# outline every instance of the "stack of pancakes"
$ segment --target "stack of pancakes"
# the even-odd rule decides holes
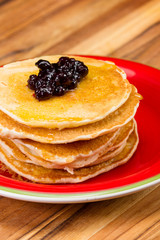
[[[114,168],[127,162],[131,157],[137,148],[138,140],[137,128],[134,116],[138,107],[141,95],[137,93],[135,86],[131,85],[126,78],[126,74],[112,62],[106,62],[88,58],[74,57],[74,58],[83,62],[88,66],[89,72],[87,76],[79,83],[77,88],[68,92],[62,96],[39,102],[33,95],[33,91],[27,87],[27,80],[31,74],[37,74],[38,70],[34,63],[38,60],[43,59],[52,62],[57,62],[60,56],[46,56],[42,57],[13,63],[3,66],[0,70],[0,160],[7,168],[20,175],[32,181],[44,183],[72,183],[84,181]]]

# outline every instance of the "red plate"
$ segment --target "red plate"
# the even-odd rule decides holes
[[[135,117],[137,121],[140,141],[136,152],[130,161],[126,164],[108,172],[100,175],[94,178],[79,184],[65,184],[51,185],[37,184],[28,182],[18,181],[10,178],[6,173],[2,172],[0,176],[0,183],[1,189],[15,189],[16,194],[20,190],[26,191],[29,196],[29,192],[54,194],[59,193],[65,196],[66,193],[71,194],[81,194],[107,190],[120,189],[127,185],[130,190],[133,184],[139,183],[139,186],[143,185],[143,181],[149,179],[160,179],[159,175],[160,171],[160,70],[141,64],[129,61],[119,59],[93,56],[86,56],[93,58],[103,60],[110,60],[112,61],[126,72],[128,80],[136,86],[139,92],[143,97]]]

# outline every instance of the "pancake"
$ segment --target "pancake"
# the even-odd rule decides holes
[[[87,165],[88,166],[93,166],[103,162],[111,159],[118,155],[121,151],[122,152],[123,149],[125,148],[127,140],[128,140],[129,136],[128,137],[122,144],[117,147],[114,147],[110,150],[105,153],[103,154],[105,155],[100,156],[97,160]]]
[[[25,139],[26,138],[31,139],[38,142],[47,143],[52,143],[56,144],[61,143],[67,143],[76,141],[81,140],[86,140],[94,138],[112,131],[124,125],[131,120],[134,116],[139,105],[139,102],[141,98],[141,95],[137,93],[137,89],[132,85],[132,91],[129,98],[119,109],[114,112],[110,114],[104,119],[95,123],[89,124],[88,125],[75,128],[59,130],[57,129],[35,128],[28,127],[22,124],[19,124],[0,110],[0,134],[2,137],[17,138]]]
[[[1,138],[0,141],[0,145],[5,151],[7,155],[11,155],[18,160],[28,162],[32,162],[39,165],[49,168],[64,168],[64,164],[68,164],[76,160],[76,158],[82,158],[81,154],[79,157],[79,149],[77,151],[74,147],[74,145],[78,148],[78,143],[72,144],[72,145],[67,147],[67,144],[53,146],[54,150],[52,152],[58,153],[58,155],[53,155],[53,157],[52,161],[48,161],[40,157],[35,156],[32,154],[30,152],[27,148],[15,140],[16,141],[12,141],[9,139],[5,138]],[[98,156],[99,152],[99,151],[104,152],[106,147],[111,144],[111,140],[114,139],[117,134],[118,130],[112,134],[108,135],[105,139],[99,139],[96,141],[99,145],[99,149],[95,142],[93,147],[91,144],[90,141],[86,141],[86,145],[84,141],[84,143],[80,144],[79,148],[83,151],[83,153],[88,153],[88,155],[84,155],[84,159],[96,153]],[[90,147],[92,146],[92,150],[88,147]],[[93,140],[91,140],[92,142],[93,144]],[[62,153],[65,152],[65,154]]]
[[[132,130],[133,130],[134,126],[133,120],[128,123],[119,129],[115,131],[96,138],[91,140],[81,141],[65,144],[45,144],[29,140],[14,139],[13,141],[18,147],[23,146],[24,146],[26,150],[25,154],[27,155],[29,153],[35,156],[40,157],[48,161],[54,162],[58,164],[70,163],[77,160],[81,161],[82,160],[91,156],[95,156],[101,152],[101,156],[102,155],[106,148],[111,145],[116,145],[118,148],[118,144],[120,144],[126,139]]]
[[[59,165],[53,162],[49,161],[47,161],[39,157],[35,157],[34,155],[30,154],[25,155],[25,147],[21,146],[18,148],[11,140],[3,138],[4,139],[0,139],[0,146],[8,157],[12,156],[13,157],[17,160],[28,163],[32,163],[46,168],[53,169],[63,169],[73,174],[74,170],[74,168],[78,168],[90,165],[95,165],[96,163],[94,162],[102,162],[103,158],[103,155],[100,159],[100,156],[98,159],[93,156],[94,157],[88,157],[87,159],[80,161],[76,161],[72,163],[62,165],[62,164]],[[124,147],[126,143],[126,140],[125,143],[124,143],[119,147],[114,149],[112,145],[112,151],[109,151],[110,148],[106,149],[106,152],[104,152],[104,157],[108,159],[117,155]],[[109,152],[108,156],[107,154],[108,150]],[[96,161],[94,160],[97,159]]]
[[[105,161],[101,163],[94,166],[81,168],[74,171],[74,174],[69,173],[65,170],[49,169],[35,165],[30,163],[26,163],[16,160],[14,157],[10,156],[10,157],[6,155],[4,151],[0,148],[0,158],[2,162],[3,163],[12,170],[20,175],[29,179],[32,181],[43,183],[72,183],[81,182],[96,176],[102,173],[106,172],[127,162],[131,157],[135,151],[137,147],[138,141],[138,136],[137,131],[135,126],[135,130],[130,135],[122,152],[115,157],[107,161]]]
[[[20,181],[24,181],[29,182],[29,180],[27,179],[25,179],[16,173],[14,172],[4,164],[0,161],[0,174],[3,175],[5,174],[6,177],[11,177],[13,179]]]
[[[109,152],[109,148],[105,150],[106,152],[102,153],[105,155],[101,156],[101,153],[97,159],[98,154],[97,156],[95,156],[89,157],[83,160],[79,161],[75,161],[71,163],[63,165],[58,165],[53,162],[49,161],[47,161],[39,157],[35,157],[34,155],[28,154],[28,156],[24,154],[24,151],[20,149],[19,153],[19,157],[22,156],[22,152],[24,156],[18,159],[17,159],[17,155],[15,156],[14,156],[16,160],[35,164],[46,168],[53,169],[63,169],[67,171],[72,174],[73,174],[75,169],[84,167],[88,166],[92,166],[102,162],[104,162],[104,158],[107,160],[119,154],[125,146],[126,145],[126,141],[118,147],[116,148],[113,147],[111,152],[110,150]]]
[[[45,160],[53,162],[56,164],[61,165],[69,163],[79,159],[87,158],[90,156],[96,155],[97,154],[101,151],[102,152],[110,145],[112,140],[115,138],[118,133],[119,129],[117,131],[104,135],[92,140],[86,141],[82,141],[65,144],[54,144],[50,145],[44,144],[40,144],[37,142],[31,142],[31,140],[24,142],[19,139],[20,140],[13,140],[13,141],[22,152],[22,148],[24,148],[24,150],[23,150],[27,156],[31,154],[35,157],[40,157]],[[43,153],[41,152],[44,151]]]
[[[70,172],[73,172],[74,168],[78,168],[83,167],[89,165],[93,165],[100,157],[108,152],[113,153],[114,155],[117,154],[117,150],[114,154],[114,150],[120,147],[125,144],[134,127],[133,121],[132,121],[114,133],[110,139],[107,135],[106,138],[108,140],[105,144],[101,145],[99,143],[103,143],[104,139],[98,139],[100,138],[88,141],[80,142],[69,144],[65,144],[58,146],[53,145],[53,149],[51,149],[52,154],[52,158],[48,161],[40,156],[38,157],[31,153],[30,149],[29,149],[23,144],[16,140],[12,141],[6,138],[0,138],[0,146],[5,152],[9,156],[13,156],[17,160],[25,162],[32,163],[48,168],[64,169]],[[87,151],[88,147],[88,155],[81,154]],[[59,147],[59,155],[54,155],[58,152],[57,150]],[[93,149],[94,145],[95,149]],[[78,149],[78,151],[75,150]],[[79,155],[76,154],[79,153]],[[98,147],[99,144],[99,149]],[[67,147],[67,152],[66,150]],[[45,150],[45,146],[44,147]]]
[[[96,164],[100,163],[104,161],[104,159],[108,159],[112,157],[117,155],[124,147],[128,138],[133,131],[134,127],[136,123],[134,119],[134,122],[132,121],[128,124],[122,127],[116,136],[111,142],[111,143],[103,152],[99,152],[99,154],[91,156],[92,157],[87,158],[83,158],[70,163],[66,165],[65,170],[69,171],[69,172],[73,173],[74,169],[79,168],[81,168],[87,166],[92,166]]]
[[[13,151],[12,154],[17,160],[28,162],[31,162],[37,165],[39,165],[48,168],[64,169],[71,173],[73,173],[73,172],[75,168],[79,168],[90,165],[94,165],[96,161],[101,162],[103,161],[99,158],[108,152],[113,152],[114,155],[117,154],[116,150],[114,154],[114,150],[121,147],[121,146],[125,144],[130,134],[133,130],[133,124],[125,128],[123,126],[123,129],[119,131],[115,138],[112,139],[108,145],[106,143],[106,147],[101,148],[93,152],[92,152],[87,156],[80,154],[77,158],[76,155],[74,161],[69,160],[69,161],[64,162],[64,160],[58,161],[58,158],[53,158],[48,161],[43,158],[33,155],[24,145],[20,144],[16,144],[19,151]],[[70,153],[70,156],[73,157],[73,154]],[[23,153],[25,157],[23,157],[21,153]],[[19,153],[18,156],[16,152],[20,152]],[[78,142],[77,144],[77,149],[78,147]],[[61,154],[61,158],[62,160],[62,156]]]
[[[36,59],[32,59],[28,61],[23,61],[19,62],[17,67],[12,64],[12,67],[2,67],[0,70],[0,110],[18,122],[28,126],[58,129],[71,128],[81,126],[99,121],[103,119],[124,104],[129,97],[131,90],[131,85],[119,69],[116,65],[107,62],[86,58],[74,57],[79,59],[87,65],[89,69],[88,75],[79,83],[77,88],[60,97],[55,96],[45,101],[40,102],[33,97],[33,91],[27,87],[27,81],[30,75],[38,73],[38,69],[35,65]],[[57,62],[57,60],[60,56],[43,57],[43,56],[37,59],[50,59],[51,62]]]

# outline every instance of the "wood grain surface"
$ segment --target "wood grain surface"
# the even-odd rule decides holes
[[[140,62],[159,68],[160,64],[160,1],[158,0],[92,0],[25,0],[0,0],[0,65],[13,61],[42,55],[64,53],[80,54],[101,55],[122,58]],[[103,239],[112,240],[130,240],[134,239],[143,240],[160,240],[160,186],[155,186],[141,192],[117,199],[94,203],[62,205],[56,204],[44,204],[21,201],[0,197],[0,239],[4,240],[27,239],[37,240],[41,239],[70,240],[99,240]]]

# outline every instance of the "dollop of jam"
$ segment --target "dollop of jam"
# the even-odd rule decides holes
[[[38,75],[30,75],[28,80],[28,84],[27,86],[36,92],[32,95],[36,97],[39,101],[48,99],[54,96],[61,96],[63,95],[70,90],[75,89],[80,81],[88,74],[88,68],[83,62],[76,60],[73,58],[65,57],[61,57],[57,63],[51,63],[48,61],[40,59],[40,60],[35,63],[35,65],[39,68],[39,72]]]

